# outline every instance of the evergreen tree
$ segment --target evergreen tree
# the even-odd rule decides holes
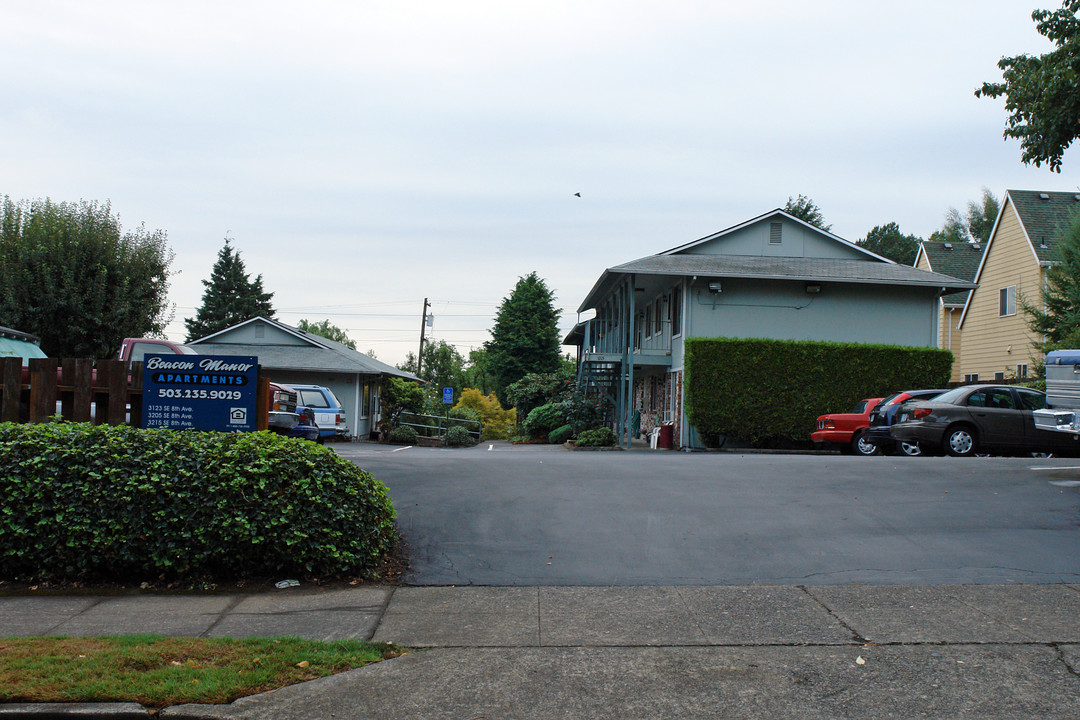
[[[210,279],[201,281],[206,288],[195,317],[185,319],[188,341],[204,337],[244,321],[260,316],[273,319],[274,311],[271,303],[272,293],[264,291],[261,274],[251,281],[239,253],[232,248],[230,239],[226,239],[225,244],[218,254]]]
[[[1055,264],[1046,269],[1044,285],[1041,290],[1041,305],[1030,303],[1025,297],[1020,300],[1031,330],[1044,338],[1035,345],[1041,352],[1075,346],[1080,340],[1080,213],[1071,218],[1069,225],[1056,242]]]
[[[529,373],[550,373],[560,369],[560,349],[557,324],[559,312],[554,305],[554,297],[544,281],[533,272],[519,280],[511,294],[503,300],[497,313],[491,339],[485,344],[487,365],[496,394],[506,407],[506,388]]]
[[[107,202],[56,203],[50,200],[14,201],[4,195],[0,215],[0,324],[39,336],[42,348],[51,357],[74,358],[112,358],[124,337],[161,336],[172,315],[172,306],[168,301],[168,281],[173,254],[167,244],[164,230],[147,231],[144,225],[126,233]]]

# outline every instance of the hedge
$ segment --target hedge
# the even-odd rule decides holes
[[[370,574],[395,542],[394,511],[385,487],[371,475],[322,446],[269,433],[221,433],[143,429],[72,423],[25,425],[0,423],[0,576],[11,579],[89,580],[104,579],[196,580],[286,575],[353,576]]]
[[[818,416],[827,412],[846,412],[862,398],[883,396],[902,389],[945,387],[949,380],[953,358],[950,351],[932,348],[826,342],[720,338],[716,339],[690,338],[685,345],[685,388],[688,419],[708,443],[719,436],[758,445],[809,440]]]

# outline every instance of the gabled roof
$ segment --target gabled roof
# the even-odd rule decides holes
[[[855,243],[850,242],[844,239],[790,214],[778,208],[744,222],[696,240],[659,253],[661,255],[670,255],[684,252],[697,246],[731,234],[775,216],[780,216],[787,220],[803,226],[846,247],[856,250],[875,260],[893,264],[892,260],[876,254]]]
[[[724,277],[859,284],[881,284],[939,288],[940,292],[966,291],[975,287],[973,283],[940,273],[929,272],[910,266],[898,264],[803,221],[778,209],[722,231],[660,253],[609,268],[601,275],[579,307],[578,312],[597,307],[623,276],[631,274],[683,277],[694,276],[718,278]],[[845,259],[822,257],[802,257],[692,253],[688,250],[776,216],[801,225],[828,239],[858,252],[864,259]]]
[[[1074,213],[1080,211],[1080,193],[1019,190],[1007,190],[1003,199],[980,263],[973,280],[978,284],[1003,217],[1008,207],[1012,207],[1035,261],[1042,267],[1053,263],[1057,237],[1066,227]],[[957,326],[963,327],[974,292],[970,293]]]
[[[928,265],[932,271],[973,282],[985,250],[985,243],[955,243],[922,241],[914,265],[917,266],[920,257],[926,257]],[[964,291],[943,296],[942,301],[945,305],[962,306],[965,302],[970,291]]]
[[[258,355],[260,365],[270,369],[280,369],[367,374],[381,374],[413,380],[420,380],[414,374],[403,371],[357,351],[343,344],[268,318],[256,317],[207,336],[186,343],[198,346],[200,353],[226,355]],[[245,326],[254,323],[263,323],[302,341],[298,344],[228,342],[228,335]]]

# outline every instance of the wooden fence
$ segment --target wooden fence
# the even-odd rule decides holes
[[[142,401],[143,363],[117,360],[59,359],[44,358],[30,359],[26,368],[22,367],[22,359],[17,358],[0,358],[0,374],[2,378],[2,396],[0,400],[0,422],[47,422],[59,414],[66,420],[77,422],[94,422],[100,424],[142,426]],[[257,385],[256,428],[267,429],[269,403],[269,381],[260,374]]]

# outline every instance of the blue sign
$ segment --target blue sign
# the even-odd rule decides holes
[[[144,359],[143,394],[143,427],[205,430],[212,431],[254,431],[256,427],[256,398],[258,373],[257,356],[175,355],[147,354]]]
[[[443,404],[453,404],[453,388],[443,388]]]

